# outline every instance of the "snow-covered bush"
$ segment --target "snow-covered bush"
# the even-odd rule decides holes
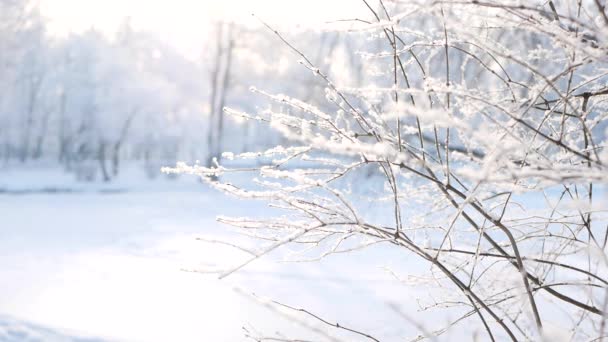
[[[224,272],[223,277],[282,246],[303,244],[302,259],[314,259],[380,244],[418,257],[421,263],[428,263],[427,285],[445,289],[441,302],[429,307],[459,307],[462,315],[454,324],[468,322],[471,333],[477,327],[485,332],[484,340],[538,340],[554,333],[556,325],[570,340],[599,340],[607,334],[606,315],[608,308],[608,259],[605,251],[608,238],[606,190],[607,170],[608,18],[600,1],[504,1],[488,0],[440,1],[412,0],[376,2],[363,0],[370,17],[341,21],[331,29],[347,32],[363,40],[349,54],[359,58],[366,74],[361,84],[338,82],[312,62],[304,48],[277,32],[275,36],[293,50],[300,63],[326,85],[325,109],[289,96],[251,88],[273,104],[253,114],[226,107],[227,114],[267,123],[291,143],[262,152],[224,155],[224,159],[259,158],[264,164],[249,184],[228,183],[229,173],[250,171],[221,165],[212,168],[182,164],[166,171],[198,174],[221,191],[241,197],[263,200],[284,211],[284,215],[269,219],[221,217],[220,221],[241,228],[268,244],[248,261]],[[424,333],[439,336],[444,329]]]

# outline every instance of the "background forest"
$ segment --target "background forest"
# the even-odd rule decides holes
[[[201,52],[194,56],[186,56],[174,45],[148,31],[135,29],[127,17],[114,33],[92,29],[57,36],[47,33],[46,20],[35,2],[5,0],[0,3],[0,47],[3,52],[1,56],[0,99],[0,158],[2,165],[33,162],[60,166],[80,180],[100,179],[108,181],[118,175],[124,162],[139,165],[152,177],[157,176],[161,166],[174,164],[177,160],[192,161],[199,160],[208,164],[224,150],[242,152],[248,147],[267,147],[279,141],[263,125],[226,116],[221,109],[225,106],[234,106],[244,110],[252,110],[265,104],[264,100],[252,94],[249,87],[256,86],[269,91],[279,91],[315,102],[325,87],[309,73],[302,69],[282,43],[272,37],[266,28],[221,21],[209,23],[206,30],[201,30]],[[346,52],[353,48],[354,41],[338,39],[341,34],[307,30],[294,31],[293,37],[303,45],[310,46],[317,62],[325,66],[333,65],[333,74],[345,78],[344,69],[357,62]],[[359,74],[353,76],[361,83],[363,75]],[[284,79],[293,80],[285,86]]]

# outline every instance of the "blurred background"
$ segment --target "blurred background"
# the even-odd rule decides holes
[[[297,63],[298,58],[267,28],[260,24],[260,19],[279,29],[337,82],[354,86],[361,82],[363,75],[344,72],[359,69],[352,53],[355,42],[323,29],[330,20],[357,15],[362,6],[346,6],[340,1],[324,4],[320,1],[306,2],[256,1],[179,1],[170,3],[159,1],[85,1],[53,0],[31,1],[1,0],[0,7],[0,167],[34,165],[56,166],[82,181],[110,181],[120,176],[125,165],[137,165],[150,177],[157,177],[161,165],[172,165],[178,160],[208,164],[224,150],[235,152],[269,147],[281,142],[262,125],[223,114],[222,107],[227,106],[241,111],[254,112],[267,106],[267,99],[250,91],[251,85],[272,93],[280,92],[319,105],[324,102],[324,85],[310,72]]]
[[[210,189],[193,177],[172,178],[159,172],[162,166],[174,166],[176,161],[209,164],[223,152],[259,151],[285,142],[266,125],[224,114],[223,106],[252,113],[273,109],[272,101],[249,90],[252,86],[272,94],[280,93],[325,107],[325,84],[298,63],[299,58],[259,21],[268,22],[304,53],[338,85],[357,87],[367,77],[391,79],[369,67],[371,74],[364,74],[356,50],[377,51],[386,47],[381,42],[325,28],[334,20],[368,15],[364,4],[345,0],[268,1],[258,0],[192,1],[94,0],[0,0],[0,341],[70,341],[74,340],[165,341],[243,341],[245,329],[308,333],[292,321],[280,318],[234,289],[239,288],[314,311],[340,323],[373,330],[393,338],[403,333],[402,326],[384,324],[397,316],[381,303],[399,284],[379,266],[405,267],[404,255],[383,253],[357,261],[357,267],[345,267],[351,258],[336,257],[313,265],[277,263],[283,252],[255,263],[221,283],[216,276],[183,271],[231,267],[249,257],[230,247],[197,240],[223,239],[243,245],[251,243],[215,222],[216,215],[269,215],[269,208],[263,204],[235,200]],[[376,312],[372,317],[360,313]]]

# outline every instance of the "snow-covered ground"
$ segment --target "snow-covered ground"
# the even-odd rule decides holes
[[[218,214],[252,216],[269,212],[262,202],[246,202],[225,196],[190,178],[147,180],[136,171],[110,184],[74,182],[71,177],[56,170],[38,169],[29,170],[9,169],[0,172],[0,312],[0,341],[94,339],[136,341],[240,341],[245,339],[243,327],[271,333],[279,330],[302,338],[308,334],[291,320],[276,314],[240,291],[274,299],[293,306],[305,308],[330,321],[372,332],[383,340],[396,340],[414,336],[418,330],[386,304],[399,302],[403,310],[419,320],[412,289],[401,285],[381,267],[389,264],[397,269],[410,264],[410,255],[380,248],[363,253],[332,257],[316,263],[277,263],[282,251],[256,261],[234,275],[219,281],[216,275],[187,272],[191,270],[224,268],[244,260],[248,256],[230,247],[197,240],[197,238],[248,242],[214,220]],[[346,335],[348,340],[356,340],[356,335]]]

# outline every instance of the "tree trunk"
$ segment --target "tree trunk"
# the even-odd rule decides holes
[[[217,107],[218,123],[218,130],[217,134],[216,151],[215,151],[218,161],[221,157],[221,155],[223,148],[222,143],[223,137],[224,115],[224,110],[225,102],[228,91],[230,84],[230,73],[232,58],[232,53],[234,45],[234,41],[232,35],[232,24],[230,24],[228,34],[228,41],[227,52],[226,60],[224,64],[224,71],[220,96],[219,106]]]
[[[68,140],[66,130],[66,121],[65,116],[66,102],[66,98],[65,93],[62,93],[60,97],[59,122],[59,154],[58,159],[61,164],[67,161],[67,150]],[[66,165],[70,163],[68,161]]]
[[[41,79],[30,79],[30,85],[28,97],[26,122],[25,120],[24,134],[22,139],[22,143],[20,155],[20,161],[25,162],[28,158],[30,147],[31,131],[34,121],[34,116],[38,94],[42,80]]]
[[[224,120],[223,109],[230,81],[230,71],[232,56],[232,51],[234,47],[234,41],[232,31],[232,24],[229,25],[227,35],[227,46],[224,46],[223,24],[219,23],[217,30],[217,49],[215,63],[211,79],[212,83],[211,88],[209,125],[208,134],[208,151],[206,163],[207,166],[212,166],[214,158],[220,159],[221,155]],[[225,50],[226,54],[223,59]]]
[[[47,111],[43,117],[42,119],[40,131],[37,137],[35,147],[31,157],[34,159],[39,159],[42,155],[42,148],[47,131],[49,118],[51,113],[50,111]]]
[[[209,167],[212,166],[212,161],[214,156],[216,139],[216,106],[218,87],[218,82],[220,71],[222,54],[223,54],[222,44],[223,24],[220,23],[216,25],[217,33],[216,39],[217,39],[216,53],[211,76],[211,91],[209,103],[209,116],[207,138],[207,155],[205,165]]]
[[[98,159],[100,167],[100,168],[102,172],[103,181],[106,182],[110,181],[110,176],[107,169],[106,160],[106,145],[107,145],[105,141],[101,141],[99,146],[98,155]]]
[[[112,174],[115,178],[119,174],[120,155],[120,150],[124,141],[127,137],[128,131],[131,124],[138,110],[133,110],[132,112],[125,122],[121,130],[121,134],[116,142],[114,143],[112,151]]]

